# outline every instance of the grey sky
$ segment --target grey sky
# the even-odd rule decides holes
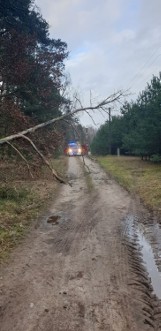
[[[51,37],[55,38],[59,38],[67,42],[70,53],[69,58],[66,63],[66,71],[70,74],[73,86],[81,95],[85,104],[89,101],[90,89],[95,98],[100,99],[119,89],[126,89],[131,88],[132,95],[131,98],[135,98],[138,93],[145,87],[147,81],[150,81],[153,74],[157,75],[161,69],[161,0],[36,0],[36,3],[40,9],[44,18],[49,22]],[[81,122],[85,125],[91,125],[91,120],[85,115],[81,117]],[[94,116],[97,124],[103,123],[106,119],[99,114]]]

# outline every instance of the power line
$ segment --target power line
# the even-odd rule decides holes
[[[156,48],[155,50],[152,54],[147,60],[141,67],[138,71],[133,77],[130,81],[128,85],[134,84],[134,82],[142,70],[148,65],[151,60],[161,47],[161,44],[158,48],[157,46],[157,50]],[[157,55],[157,56],[151,64],[153,64],[156,60],[161,54]]]
[[[145,77],[139,77],[137,81],[138,82],[139,80],[139,84],[143,83],[144,81],[146,84],[145,80],[146,82],[146,78],[148,78],[150,74],[149,72]],[[161,54],[158,54],[156,58],[152,61],[153,62],[149,64],[152,65],[161,55]],[[133,88],[134,86],[134,81],[132,85],[130,88]]]

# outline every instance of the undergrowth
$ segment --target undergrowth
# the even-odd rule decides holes
[[[0,263],[8,256],[8,254],[13,247],[22,240],[27,230],[34,220],[41,214],[43,210],[47,208],[49,202],[53,199],[56,194],[59,185],[53,178],[50,172],[47,168],[42,165],[36,178],[34,180],[30,176],[23,178],[24,174],[17,176],[18,170],[15,166],[15,181],[12,173],[11,180],[10,177],[10,169],[11,167],[13,172],[13,164],[9,165],[6,167],[1,163],[1,167],[6,169],[4,174],[5,180],[0,182]],[[51,160],[52,164],[57,171],[62,174],[66,171],[67,160],[64,158],[60,158],[55,160]]]

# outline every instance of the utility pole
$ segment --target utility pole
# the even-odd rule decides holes
[[[109,138],[109,145],[108,143],[109,147],[109,155],[111,155],[111,108],[108,108],[109,122],[109,135],[108,140]]]

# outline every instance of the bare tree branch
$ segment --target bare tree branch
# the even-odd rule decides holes
[[[69,117],[70,116],[72,116],[80,112],[86,111],[90,110],[89,111],[100,109],[102,107],[112,103],[117,100],[119,100],[123,95],[123,94],[122,90],[111,95],[96,105],[91,107],[92,106],[87,107],[83,107],[75,109],[72,112],[64,114],[58,117],[42,123],[35,126],[22,131],[16,134],[11,135],[7,137],[3,138],[0,139],[0,144],[3,144],[7,142],[7,141],[11,141],[15,139],[20,138],[23,136],[24,136],[29,133],[32,133],[38,130],[39,129],[55,123]]]
[[[80,139],[80,134],[76,127],[71,123],[70,124],[67,120],[63,120],[69,125],[70,125],[77,134],[77,135]],[[81,156],[83,161],[84,167],[86,167],[88,171],[88,173],[90,173],[90,169],[89,168],[85,162],[85,159],[83,153]]]
[[[13,147],[22,158],[27,164],[27,161],[18,149],[10,143],[10,141],[21,138],[25,139],[31,144],[35,151],[36,151],[43,161],[51,171],[53,176],[61,183],[67,184],[66,183],[68,182],[60,176],[53,168],[48,161],[44,156],[38,149],[31,139],[25,135],[29,134],[27,133],[32,133],[42,128],[63,120],[65,120],[69,117],[71,117],[75,115],[80,112],[86,112],[92,119],[94,123],[95,125],[95,123],[92,117],[89,113],[89,111],[100,110],[106,111],[105,110],[105,106],[106,106],[114,102],[119,100],[122,96],[125,96],[122,91],[117,91],[119,92],[114,93],[106,98],[102,101],[98,103],[94,106],[92,106],[91,95],[90,96],[90,106],[86,107],[83,107],[79,99],[76,94],[75,97],[75,104],[72,105],[72,111],[71,111],[60,116],[27,129],[12,135],[0,139],[0,145],[2,145],[6,143]],[[79,103],[80,107],[81,108],[76,108],[77,103]],[[83,162],[86,163],[84,162],[84,158],[83,157]]]
[[[96,123],[93,118],[86,109],[85,111],[87,114],[91,119],[94,125],[96,125]]]
[[[49,162],[44,156],[38,149],[31,139],[27,137],[26,136],[21,134],[21,136],[24,140],[25,139],[31,144],[34,149],[39,155],[44,162],[51,171],[54,177],[61,183],[67,184],[68,183],[70,185],[66,180],[62,178],[50,164]]]
[[[89,175],[91,173],[90,169],[86,163],[85,164],[85,160],[84,155],[82,155],[83,163],[84,167],[87,168],[88,172]]]
[[[72,128],[76,133],[78,136],[79,138],[80,136],[80,135],[77,129],[73,123],[68,121],[69,120],[64,119],[63,121],[68,124],[68,125],[72,127]]]
[[[25,162],[27,164],[28,170],[33,180],[34,177],[30,169],[29,163],[28,163],[26,159],[20,151],[11,143],[7,141],[7,144],[11,146],[20,156]]]
[[[90,107],[92,107],[92,93],[90,89]]]
[[[79,104],[82,109],[83,107],[83,106],[80,99],[77,97],[77,95],[74,96],[75,99]]]

